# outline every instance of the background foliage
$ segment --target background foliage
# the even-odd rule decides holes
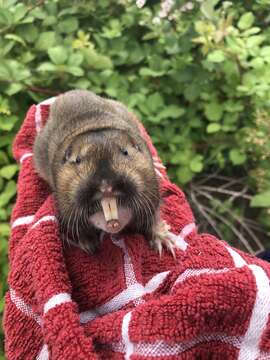
[[[160,12],[160,1],[148,1],[140,10],[134,1],[123,0],[75,1],[65,0],[29,1],[1,0],[0,5],[0,260],[0,315],[3,310],[7,270],[7,240],[9,233],[9,219],[16,192],[16,179],[18,168],[11,156],[11,144],[28,108],[31,104],[72,88],[89,89],[99,94],[119,99],[139,115],[148,129],[173,180],[184,187],[203,223],[210,224],[215,232],[230,241],[236,237],[241,241],[268,241],[270,202],[270,169],[269,165],[270,149],[270,55],[269,0],[241,1],[220,1],[216,0],[176,1],[170,11]],[[246,232],[246,237],[239,231],[239,226]],[[251,245],[247,250],[256,251]]]

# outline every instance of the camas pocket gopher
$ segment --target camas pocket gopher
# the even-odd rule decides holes
[[[55,197],[62,231],[66,234],[69,239],[83,249],[92,253],[98,246],[101,231],[114,234],[126,231],[143,234],[153,247],[161,251],[163,245],[168,246],[173,253],[173,245],[168,237],[168,226],[159,219],[159,209],[160,199],[157,179],[151,155],[145,141],[141,136],[138,126],[132,115],[125,106],[118,102],[102,98],[91,92],[78,90],[73,90],[59,96],[51,106],[49,118],[45,126],[37,136],[34,146],[34,155],[35,167],[42,178],[49,183]]]

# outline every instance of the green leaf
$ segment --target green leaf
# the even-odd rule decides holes
[[[203,167],[203,156],[199,155],[195,156],[191,161],[190,164],[190,168],[193,172],[198,173],[200,173],[202,171]]]
[[[144,67],[140,69],[139,74],[142,76],[158,77],[163,76],[165,73],[165,71],[155,71],[149,68],[146,68]]]
[[[250,64],[253,68],[258,69],[262,68],[264,65],[265,64],[263,59],[258,57],[258,58],[253,59],[250,63]]]
[[[44,11],[45,10],[40,8],[42,7],[37,7],[31,11],[31,15],[36,19],[41,20],[45,19],[48,15],[48,13]]]
[[[5,39],[12,40],[23,45],[24,46],[26,46],[26,44],[24,40],[19,36],[15,34],[7,34],[6,36],[5,34]]]
[[[146,103],[147,108],[152,112],[157,112],[157,110],[164,106],[164,102],[162,97],[159,93],[155,92],[157,93],[152,94],[147,98]]]
[[[196,21],[194,25],[195,29],[198,34],[203,34],[207,32],[207,22],[199,20],[197,21]]]
[[[48,50],[48,54],[53,63],[57,65],[64,64],[66,61],[68,57],[67,51],[65,47],[61,46],[57,46],[49,49]]]
[[[207,131],[206,129],[207,133],[211,134],[209,133],[214,133],[218,132],[221,128],[221,125],[218,123],[212,123],[207,126]]]
[[[0,163],[1,165],[5,165],[9,163],[9,159],[6,153],[7,152],[5,152],[2,150],[0,150]],[[1,185],[0,188],[1,190]]]
[[[244,105],[242,103],[235,100],[228,100],[224,105],[224,109],[228,112],[233,113],[238,112],[242,112],[244,109]]]
[[[253,27],[249,29],[245,31],[244,31],[242,35],[247,37],[251,35],[254,35],[260,32],[261,30],[261,28],[257,27]]]
[[[66,69],[67,72],[75,76],[83,76],[84,74],[84,73],[83,69],[75,66],[67,66]]]
[[[260,53],[262,57],[270,57],[270,46],[265,46],[261,48]]]
[[[71,54],[68,58],[68,65],[73,66],[80,66],[83,61],[83,55],[80,53],[75,53]]]
[[[32,24],[25,24],[27,25],[23,25],[18,28],[19,30],[20,36],[26,40],[27,42],[32,43],[38,38],[39,34],[37,27]]]
[[[28,68],[16,60],[9,60],[8,64],[10,73],[10,79],[8,80],[12,80],[15,82],[19,82],[23,80],[29,79],[29,78],[31,75],[29,68]]]
[[[3,221],[8,219],[8,215],[6,209],[0,208],[0,221]]]
[[[251,49],[258,46],[265,40],[265,36],[261,35],[256,35],[252,36],[248,38],[246,43],[247,47]]]
[[[51,16],[47,16],[43,21],[43,25],[46,26],[50,26],[58,23],[56,22],[58,21],[56,16],[50,15]]]
[[[12,50],[15,46],[15,43],[11,41],[9,41],[9,43],[8,41],[4,47],[3,45],[3,48],[1,50],[3,56],[7,56]]]
[[[2,176],[4,178],[9,180],[17,173],[18,169],[18,165],[16,164],[10,164],[12,165],[7,165],[1,168],[0,171],[0,176]]]
[[[196,82],[192,82],[191,84],[187,85],[184,91],[184,95],[187,100],[191,102],[193,102],[200,97],[201,89]]]
[[[180,169],[177,170],[176,175],[179,182],[184,185],[185,184],[187,183],[193,178],[194,174],[190,169],[188,166],[181,166]]]
[[[246,155],[239,150],[237,149],[232,149],[229,153],[229,157],[231,161],[234,165],[241,165],[246,162],[247,157],[246,156]]]
[[[45,32],[41,33],[36,43],[36,48],[41,51],[46,50],[50,48],[54,45],[56,41],[55,32],[51,31],[47,31],[49,32]]]
[[[34,19],[32,15],[28,15],[30,16],[27,16],[19,22],[21,23],[19,24],[29,24],[33,23]]]
[[[13,22],[13,15],[9,10],[4,8],[0,8],[0,24],[3,25],[7,26],[12,24]]]
[[[154,32],[149,32],[141,38],[143,39],[141,40],[148,41],[146,40],[151,40],[155,39],[159,37],[159,33],[152,31]]]
[[[220,63],[224,61],[225,60],[225,56],[223,51],[219,50],[216,50],[212,52],[208,55],[207,60],[214,63]]]
[[[190,157],[192,157],[192,154],[187,150],[176,151],[170,158],[170,164],[176,164],[189,165],[190,161]]]
[[[0,223],[0,237],[2,236],[6,237],[10,235],[10,228],[9,224],[5,223]]]
[[[118,94],[117,91],[117,89],[115,88],[106,88],[106,94],[110,96],[111,97],[112,97],[116,98]]]
[[[20,3],[18,4],[14,7],[13,18],[14,23],[18,23],[26,14],[27,12],[27,8],[24,4]]]
[[[11,180],[9,180],[4,190],[0,195],[0,207],[2,207],[9,203],[9,202],[11,199],[16,193],[16,185],[15,181]]]
[[[14,126],[18,120],[18,117],[16,116],[1,116],[0,114],[0,128],[1,130],[10,131]]]
[[[255,18],[253,14],[254,13],[249,12],[244,14],[243,14],[239,20],[237,24],[238,28],[242,30],[244,30],[248,29],[253,25]]]
[[[0,148],[2,148],[6,146],[11,143],[11,142],[13,138],[13,134],[8,134],[4,136],[2,134],[0,137]],[[3,120],[2,116],[1,118],[0,116],[0,125]]]
[[[260,194],[254,196],[251,201],[250,206],[253,207],[264,207],[269,208],[270,206],[270,191],[267,191]]]
[[[245,47],[245,44],[243,44],[240,42],[238,36],[237,38],[232,36],[227,36],[225,40],[228,45],[228,49],[233,52],[233,53],[238,54],[244,51]]]
[[[99,54],[97,54],[96,63],[91,65],[93,68],[99,70],[109,69],[113,68],[113,64],[110,58],[107,56]]]
[[[60,22],[59,21],[58,28],[60,32],[70,34],[75,32],[78,28],[78,20],[74,17],[70,17],[66,19]]]
[[[107,56],[98,54],[94,49],[88,48],[83,48],[85,49],[81,49],[83,56],[84,54],[84,59],[87,65],[94,69],[101,70],[105,69],[109,69],[113,67],[113,65],[111,59]]]
[[[23,85],[19,83],[12,83],[12,85],[11,83],[5,91],[5,94],[9,95],[10,96],[11,96],[17,93],[23,89]]]
[[[190,121],[189,121],[191,128],[193,128],[197,129],[202,127],[203,126],[202,122],[200,118],[195,117],[193,118],[194,117],[190,118]]]
[[[161,119],[172,118],[178,118],[182,116],[185,112],[185,110],[184,109],[179,107],[175,105],[169,105],[163,110],[159,112],[158,117],[161,121]]]
[[[44,72],[53,72],[57,71],[57,69],[56,65],[53,64],[48,62],[44,62],[46,63],[42,63],[39,67],[38,65],[37,71]]]
[[[10,72],[8,66],[4,63],[0,63],[0,79],[6,80],[10,78]]]
[[[91,87],[91,85],[90,81],[84,78],[82,78],[77,80],[71,85],[75,88],[82,89],[90,89]]]
[[[1,7],[6,8],[10,8],[10,7],[15,5],[18,1],[16,0],[4,0],[6,1],[2,1],[1,6]]]
[[[102,36],[106,38],[111,39],[116,38],[121,36],[122,32],[121,24],[119,20],[116,18],[109,20],[109,26],[111,27],[103,27],[102,29],[103,31]]]
[[[217,102],[213,102],[208,104],[205,106],[205,114],[208,119],[208,120],[213,121],[219,121],[221,118],[223,114],[223,107],[219,104]]]
[[[35,55],[29,51],[27,51],[23,53],[22,52],[21,61],[23,64],[27,64],[28,66],[28,63],[35,59]]]
[[[58,14],[57,12],[58,17],[61,17],[65,15],[70,15],[78,13],[78,11],[77,7],[73,7],[73,6],[69,8],[68,7],[64,7]]]
[[[215,19],[215,15],[214,6],[220,1],[218,0],[204,0],[201,6],[201,11],[203,14],[207,19],[211,20]]]

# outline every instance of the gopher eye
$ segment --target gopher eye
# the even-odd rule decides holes
[[[128,156],[129,154],[127,149],[120,149],[123,155]]]
[[[76,160],[75,158],[75,162],[77,165],[81,163],[81,159],[80,155],[77,155]]]

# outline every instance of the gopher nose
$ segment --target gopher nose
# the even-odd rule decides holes
[[[100,187],[100,190],[103,196],[108,196],[112,195],[112,187],[106,180],[102,180]]]

